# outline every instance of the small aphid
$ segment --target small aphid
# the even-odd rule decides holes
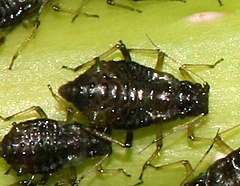
[[[240,164],[240,148],[234,150],[230,147],[222,140],[220,136],[222,134],[216,134],[218,135],[214,138],[213,143],[203,157],[200,162],[204,161],[203,160],[210,151],[215,143],[219,145],[223,150],[230,152],[230,153],[223,158],[219,159],[209,166],[205,172],[200,174],[196,177],[190,181],[184,184],[184,186],[209,186],[207,185],[216,186],[235,186],[240,185],[240,168],[239,170]],[[240,126],[240,125],[222,132],[223,133],[227,132],[235,128]]]
[[[68,163],[74,162],[78,160],[82,161],[88,158],[99,156],[109,156],[112,152],[111,142],[109,141],[94,135],[89,129],[78,123],[74,122],[68,122],[52,120],[53,119],[40,118],[42,119],[35,119],[13,124],[12,128],[7,135],[5,135],[1,143],[0,142],[1,155],[12,168],[17,171],[18,175],[25,174],[42,174],[43,176],[39,183],[44,183],[49,179],[50,174],[60,169]],[[23,184],[25,182],[34,183],[31,181],[25,180],[19,183]],[[44,113],[41,109],[39,113]],[[76,183],[81,181],[81,180],[74,182]],[[125,172],[119,169],[119,171]]]
[[[190,116],[198,116],[198,118],[208,114],[208,101],[210,85],[204,81],[203,85],[185,80],[181,81],[177,79],[171,74],[146,67],[132,61],[129,51],[137,50],[141,49],[127,49],[125,45],[121,42],[116,45],[100,56],[80,66],[73,69],[67,67],[63,67],[74,71],[78,71],[86,65],[93,65],[89,69],[74,80],[67,83],[61,86],[58,91],[61,96],[67,101],[71,103],[81,112],[87,117],[90,123],[91,127],[102,128],[106,127],[110,129],[122,129],[126,131],[125,147],[131,147],[133,136],[133,130],[152,125],[153,123],[160,124],[175,120],[179,118],[184,118]],[[124,59],[119,61],[110,60],[105,62],[104,59],[116,50],[120,50]],[[144,170],[161,149],[162,141],[158,140],[156,150],[148,161],[144,164],[142,172],[140,176],[141,184]],[[145,52],[154,52],[158,54],[158,63],[163,63],[164,57],[172,59],[160,50],[142,49]],[[189,125],[189,137],[194,139],[192,126]],[[208,67],[213,67],[223,59],[212,65],[208,65]],[[162,136],[159,132],[158,137]],[[160,67],[160,64],[155,65]]]

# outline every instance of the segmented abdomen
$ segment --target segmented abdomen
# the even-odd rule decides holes
[[[22,20],[29,16],[33,13],[38,11],[45,0],[0,0],[0,28],[5,28],[9,26],[14,26],[14,25],[19,23]]]
[[[156,71],[156,70],[140,65],[134,62],[118,61],[107,61],[109,62],[99,61],[84,73],[73,81],[66,84],[59,88],[59,94],[68,101],[72,103],[89,118],[90,122],[95,123],[96,126],[101,127],[111,126],[113,128],[126,129],[133,129],[148,125],[155,121],[166,121],[174,119],[178,117],[179,91],[180,82],[170,74]]]
[[[38,119],[34,120],[30,120],[16,124],[12,128],[9,133],[5,135],[1,143],[2,147],[1,146],[2,155],[7,162],[9,164],[17,171],[20,173],[50,173],[60,168],[67,163],[70,159],[74,160],[79,159],[83,160],[89,157],[111,153],[111,143],[100,138],[94,136],[84,128],[81,124],[60,122],[48,119]]]
[[[191,181],[185,184],[185,186],[236,186],[240,185],[240,149],[237,149],[232,152],[225,157],[216,161],[208,168],[206,172],[201,174],[197,177]]]

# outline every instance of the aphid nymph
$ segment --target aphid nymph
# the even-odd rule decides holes
[[[90,130],[79,123],[73,122],[58,121],[46,118],[41,118],[39,119],[34,119],[25,121],[18,123],[14,123],[12,128],[4,137],[0,144],[1,155],[12,168],[17,171],[18,175],[25,174],[41,174],[43,175],[40,181],[35,184],[44,183],[48,180],[50,174],[60,169],[68,163],[68,165],[78,160],[84,161],[85,159],[97,156],[103,156],[108,157],[112,152],[111,142],[100,137],[94,135]],[[41,117],[45,117],[43,110],[38,107],[32,107],[26,111],[36,110]],[[25,182],[34,184],[34,182],[32,181],[25,180],[19,183]],[[11,115],[10,117],[1,119],[8,120],[13,117]],[[121,169],[116,169],[118,171],[122,171],[125,175],[125,171]],[[80,182],[84,177],[83,175],[81,179],[74,182]]]

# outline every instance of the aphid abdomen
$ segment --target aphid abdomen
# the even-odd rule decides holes
[[[138,64],[134,62],[116,61],[111,61],[107,62],[103,61],[98,61],[88,70],[73,81],[66,84],[59,88],[59,94],[68,101],[72,103],[89,118],[90,122],[101,128],[102,127],[110,126],[113,128],[129,130],[147,126],[156,121],[166,121],[174,119],[178,116],[178,89],[180,85],[179,81],[171,75],[167,73],[159,72],[155,70]]]
[[[64,139],[66,140],[68,145],[65,153],[69,154],[69,158],[71,156],[75,158],[83,159],[96,156],[100,156],[112,153],[112,149],[111,142],[103,139],[97,136],[85,129],[81,124],[75,123],[67,123],[63,125],[64,130],[66,131]]]
[[[40,9],[41,5],[47,0],[0,0],[0,28],[5,28],[9,26],[12,26],[19,23],[22,20],[29,16],[34,12],[36,12]]]
[[[240,185],[240,161],[239,157],[240,149],[238,149],[233,151],[225,157],[218,160],[208,168],[206,172],[201,174],[196,178],[190,182],[185,184],[185,186],[199,186],[197,185],[206,186],[210,185],[213,186],[233,186]]]
[[[67,155],[65,151],[67,148],[67,142],[61,138],[64,136],[64,130],[60,127],[56,121],[47,119],[40,119],[36,120],[31,120],[14,125],[9,133],[3,138],[2,142],[2,146],[3,156],[7,163],[11,165],[14,169],[20,173],[49,173],[58,169],[62,167],[67,161]]]

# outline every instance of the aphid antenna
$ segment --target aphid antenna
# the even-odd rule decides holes
[[[80,5],[80,6],[77,10],[73,10],[70,8],[66,8],[61,5],[63,4],[58,4],[52,3],[52,9],[57,12],[61,12],[74,15],[74,16],[71,21],[72,22],[74,22],[76,19],[77,18],[81,15],[88,17],[99,18],[99,15],[94,14],[90,14],[83,12],[82,11],[83,8],[88,1],[89,0],[83,0]]]
[[[147,148],[156,143],[160,140],[161,140],[166,137],[178,131],[188,128],[189,126],[194,124],[194,127],[198,127],[198,126],[195,122],[199,120],[204,115],[200,115],[196,117],[195,117],[191,120],[182,124],[183,125],[179,125],[174,127],[170,130],[169,131],[164,133],[159,137],[153,140],[146,146],[140,151],[137,153],[139,154],[146,150]],[[193,137],[197,139],[195,140],[201,140],[202,138],[200,137]],[[205,138],[203,138],[203,140],[207,139]]]
[[[22,51],[26,46],[32,38],[34,38],[36,32],[40,24],[39,18],[42,11],[46,4],[47,4],[52,0],[48,0],[44,2],[41,6],[38,12],[37,11],[36,19],[34,21],[34,25],[32,30],[28,36],[26,37],[24,41],[18,48],[15,52],[11,60],[10,64],[8,68],[8,70],[12,70],[14,63],[17,58],[21,53]]]
[[[15,52],[11,60],[10,64],[8,68],[8,70],[12,70],[14,63],[17,58],[21,53],[22,51],[26,46],[32,38],[34,38],[36,31],[38,28],[40,24],[40,21],[38,20],[38,16],[34,22],[34,25],[32,30],[28,36],[26,37],[24,41]]]
[[[117,139],[114,138],[108,135],[103,131],[104,132],[97,131],[99,130],[95,130],[88,128],[85,129],[90,132],[94,135],[99,137],[103,139],[116,144],[120,146],[121,147],[126,148],[130,148],[124,143],[123,143]]]

